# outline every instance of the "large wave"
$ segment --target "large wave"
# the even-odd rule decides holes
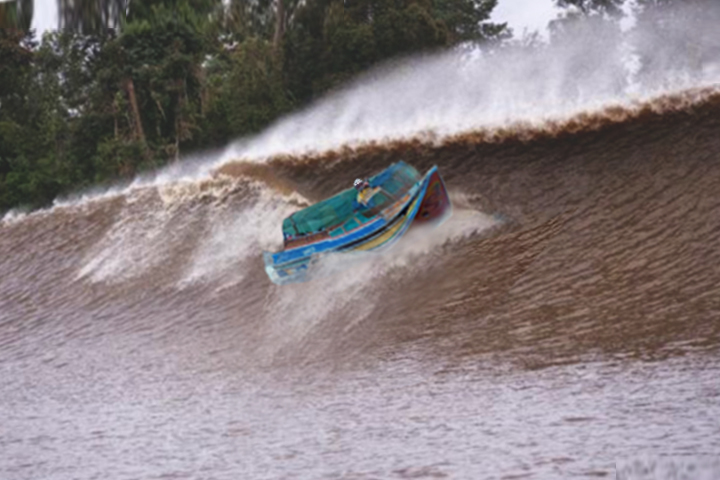
[[[699,249],[688,253],[678,239],[666,238],[661,226],[680,232],[692,229],[711,245],[715,231],[701,229],[715,172],[711,157],[716,149],[712,135],[720,105],[717,65],[709,60],[690,76],[659,62],[670,74],[649,86],[639,85],[627,44],[620,42],[604,50],[593,43],[594,27],[587,27],[574,43],[561,47],[511,47],[483,53],[452,52],[384,66],[305,110],[278,122],[260,135],[209,155],[197,155],[124,185],[59,201],[53,208],[30,214],[11,212],[2,219],[2,277],[15,279],[1,283],[6,320],[19,315],[23,298],[44,292],[43,308],[105,309],[129,302],[135,310],[164,298],[170,304],[182,305],[200,291],[218,301],[209,307],[205,296],[197,302],[223,318],[242,306],[263,328],[274,330],[263,358],[274,358],[290,338],[304,338],[330,318],[352,319],[343,329],[361,328],[362,320],[383,311],[402,324],[406,315],[403,308],[420,298],[415,315],[442,315],[431,298],[443,298],[462,311],[485,317],[517,311],[500,301],[499,292],[520,296],[513,305],[530,310],[548,296],[548,311],[588,316],[603,304],[603,296],[581,292],[576,302],[568,291],[594,279],[616,294],[619,285],[631,292],[648,282],[605,284],[605,275],[641,275],[607,264],[615,256],[628,265],[662,266],[660,247],[689,256],[686,265],[695,265]],[[389,255],[352,259],[348,274],[328,265],[328,276],[310,284],[277,289],[270,285],[262,268],[261,251],[281,247],[280,223],[287,214],[347,187],[353,179],[376,171],[401,158],[422,170],[438,164],[457,207],[452,221],[432,233],[414,234]],[[430,295],[411,280],[429,275],[439,279],[441,290]],[[646,244],[646,231],[625,224],[630,219],[665,242]],[[408,289],[396,297],[386,297],[394,284]],[[592,74],[577,75],[577,66],[593,65]],[[561,262],[556,252],[578,252]],[[210,315],[192,308],[198,318]],[[556,279],[553,268],[566,273]]]

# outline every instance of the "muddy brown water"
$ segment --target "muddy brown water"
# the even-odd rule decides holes
[[[592,478],[596,477],[720,479],[720,95],[710,94],[699,100],[609,112],[534,131],[522,126],[500,132],[475,132],[443,142],[420,140],[377,145],[302,158],[282,157],[258,167],[239,162],[222,167],[215,178],[133,190],[4,221],[0,232],[0,479],[195,479]],[[279,220],[302,204],[330,194],[399,157],[423,170],[437,163],[455,200],[455,217],[434,232],[417,231],[398,249],[377,257],[353,259],[350,267],[305,284],[277,288],[265,278],[260,251],[280,241]]]

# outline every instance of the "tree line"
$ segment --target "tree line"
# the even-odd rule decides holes
[[[0,212],[17,206],[42,207],[63,193],[132,176],[177,160],[182,153],[223,145],[234,138],[258,132],[280,116],[298,108],[380,62],[400,56],[461,46],[494,45],[509,41],[511,33],[507,26],[488,21],[498,0],[132,0],[58,0],[59,29],[38,39],[30,29],[33,15],[33,0],[17,0],[0,4]],[[556,21],[554,32],[570,32],[573,19],[581,15],[614,25],[622,15],[623,0],[555,0],[565,13]],[[655,21],[650,12],[671,4],[673,0],[639,0],[647,21]]]

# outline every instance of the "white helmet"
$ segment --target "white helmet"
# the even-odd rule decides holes
[[[363,185],[363,181],[359,178],[354,181],[354,186],[357,190],[358,189]]]

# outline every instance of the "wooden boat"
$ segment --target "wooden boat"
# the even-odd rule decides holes
[[[432,168],[422,177],[414,167],[399,161],[369,179],[370,199],[366,205],[358,202],[358,193],[355,188],[345,190],[334,196],[293,214],[283,221],[284,249],[278,253],[264,252],[265,269],[270,279],[277,284],[285,284],[306,280],[312,265],[325,255],[342,252],[374,250],[389,246],[399,239],[413,223],[439,222],[451,214],[452,208],[445,186],[436,166]]]

